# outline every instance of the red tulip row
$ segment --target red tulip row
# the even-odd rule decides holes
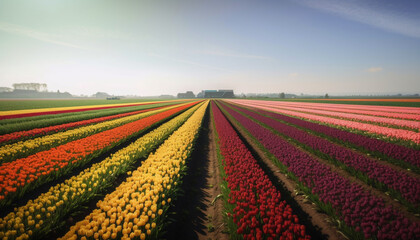
[[[305,226],[300,224],[297,216],[293,215],[291,207],[284,201],[281,200],[281,195],[270,181],[232,127],[215,104],[212,102],[213,113],[217,134],[218,132],[220,150],[223,157],[224,170],[227,176],[226,180],[230,190],[229,203],[234,205],[233,214],[233,221],[238,226],[237,233],[243,236],[244,239],[310,239],[305,230]]]
[[[90,124],[102,122],[114,119],[133,115],[149,111],[156,110],[161,108],[170,106],[171,105],[166,105],[160,107],[140,110],[136,111],[103,117],[91,119],[74,122],[63,124],[58,125],[32,129],[31,130],[14,132],[9,134],[5,134],[0,136],[0,143],[7,142],[9,141],[27,137],[33,137],[53,133],[76,127],[88,125]]]
[[[0,205],[9,203],[10,202],[9,195],[13,198],[16,194],[21,195],[42,183],[51,180],[51,178],[60,176],[64,171],[68,171],[74,167],[88,161],[103,152],[127,138],[168,117],[193,105],[197,104],[197,101],[192,103],[183,105],[133,122],[74,141],[61,145],[55,148],[34,154],[27,157],[16,160],[12,162],[4,163],[0,166]],[[5,203],[2,200],[8,201]]]

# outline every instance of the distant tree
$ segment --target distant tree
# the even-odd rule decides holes
[[[40,87],[41,91],[47,91],[47,84],[43,83],[39,85],[41,86]]]
[[[330,98],[329,97],[328,93],[326,93],[324,98],[326,99]]]
[[[187,99],[191,98],[195,98],[195,95],[192,91],[188,91],[184,93],[179,93],[177,94],[177,98],[183,98]]]
[[[11,92],[14,90],[12,88],[4,87],[0,87],[0,92]]]
[[[279,97],[282,99],[286,98],[285,97],[285,93],[283,92],[279,94]]]
[[[47,85],[42,83],[15,83],[14,85],[13,83],[13,88],[17,90],[33,90],[39,92],[41,89],[46,91]]]
[[[38,92],[39,92],[40,86],[40,84],[38,83],[29,83],[29,88],[34,90]]]

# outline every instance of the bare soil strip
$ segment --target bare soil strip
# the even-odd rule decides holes
[[[203,122],[202,129],[195,145],[195,149],[187,164],[188,166],[187,174],[184,178],[182,183],[180,196],[174,202],[174,206],[169,211],[173,213],[169,216],[170,222],[167,231],[163,237],[166,239],[199,239],[208,240],[229,239],[229,236],[223,232],[224,227],[223,220],[223,204],[222,199],[217,197],[221,192],[220,188],[221,180],[219,173],[217,155],[213,132],[214,130],[210,119],[209,108],[208,108]]]

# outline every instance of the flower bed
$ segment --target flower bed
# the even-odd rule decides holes
[[[229,203],[235,206],[232,217],[234,222],[238,227],[236,232],[246,239],[311,239],[305,232],[305,226],[300,224],[297,216],[293,215],[291,207],[284,201],[281,200],[281,196],[274,186],[265,174],[244,144],[218,108],[213,102],[212,107],[216,130],[218,134],[219,139],[218,143],[223,157],[224,170],[227,176],[226,180],[230,190],[229,199]]]

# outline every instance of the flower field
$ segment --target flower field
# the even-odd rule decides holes
[[[221,100],[183,100],[65,107],[0,111],[0,239],[184,239],[197,238],[210,239],[420,239],[420,109],[415,107],[380,106],[308,102],[225,99]],[[173,233],[176,228],[188,229],[193,235],[180,236]],[[186,203],[181,202],[188,198],[197,200]]]
[[[289,110],[285,111],[274,102],[238,100],[229,100],[220,104],[228,116],[241,127],[245,129],[251,138],[258,142],[279,168],[297,182],[302,193],[312,200],[317,207],[333,219],[345,235],[355,238],[402,239],[415,239],[420,237],[419,205],[420,179],[418,173],[414,174],[409,170],[416,167],[420,158],[419,146],[411,148],[406,146],[416,146],[416,138],[411,142],[407,139],[405,146],[383,141],[365,136],[352,133],[350,129],[345,130],[334,128],[340,124],[330,125],[324,124],[338,120],[333,118],[323,124],[310,121],[317,119],[318,115],[305,119],[300,111],[293,112]],[[348,145],[361,147],[365,152],[373,151],[385,155],[390,151],[389,163],[370,157],[370,155],[355,151]],[[399,168],[391,163],[404,162],[408,169]],[[369,191],[369,186],[376,188],[385,194],[379,194]],[[380,148],[380,146],[399,149],[400,153]],[[338,169],[344,169],[348,174],[338,174]],[[360,142],[351,138],[367,139]],[[416,136],[419,132],[413,131],[411,135]],[[355,121],[352,126],[356,126],[360,122]],[[417,117],[418,113],[413,112],[411,114]],[[372,145],[376,143],[375,147],[370,147],[369,141]],[[388,203],[393,200],[399,204]],[[390,200],[389,195],[396,199]],[[407,112],[414,110],[410,108]]]

